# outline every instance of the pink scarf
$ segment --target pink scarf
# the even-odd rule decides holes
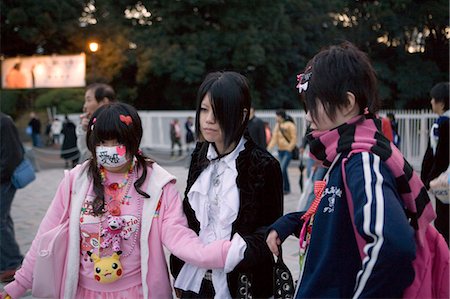
[[[322,162],[324,166],[329,167],[338,153],[342,153],[349,158],[356,153],[365,152],[369,152],[379,156],[382,161],[384,161],[392,173],[396,180],[398,191],[403,201],[406,215],[410,219],[410,223],[416,232],[416,237],[421,245],[423,244],[424,236],[427,227],[436,217],[426,190],[420,178],[414,171],[408,162],[404,158],[401,153],[381,132],[381,121],[370,115],[360,115],[353,118],[346,123],[328,131],[314,131],[307,137],[310,145],[310,151],[313,158]]]

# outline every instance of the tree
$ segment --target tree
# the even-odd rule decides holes
[[[388,0],[384,1],[292,0],[279,1],[197,0],[171,1],[154,0],[143,3],[135,0],[72,0],[64,1],[48,0],[45,5],[31,0],[16,1],[4,0],[1,4],[1,37],[3,41],[1,52],[4,56],[77,53],[85,50],[89,41],[95,39],[100,45],[100,50],[94,54],[87,52],[87,83],[98,81],[114,85],[121,100],[131,103],[139,109],[194,109],[196,91],[208,71],[233,70],[242,73],[249,79],[253,101],[257,108],[301,108],[296,89],[296,74],[302,71],[306,64],[321,48],[345,40],[351,41],[368,54],[377,70],[380,84],[380,93],[386,108],[428,107],[428,92],[435,83],[449,80],[449,23],[448,2],[443,0]]]

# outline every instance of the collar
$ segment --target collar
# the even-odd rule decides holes
[[[212,143],[209,144],[207,153],[206,158],[211,162],[219,160],[218,161],[226,163],[228,167],[233,168],[235,168],[235,162],[240,153],[244,148],[244,146],[247,140],[243,137],[242,136],[238,144],[233,151],[226,155],[221,158],[217,159],[218,158],[218,154],[215,149],[215,148]]]

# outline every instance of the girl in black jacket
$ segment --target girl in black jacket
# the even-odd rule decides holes
[[[172,274],[176,277],[175,286],[182,298],[251,298],[267,298],[273,295],[272,286],[273,256],[265,244],[266,227],[281,216],[283,211],[282,177],[279,164],[276,159],[253,142],[246,131],[251,103],[249,90],[246,78],[236,72],[216,72],[208,75],[200,87],[198,93],[198,103],[196,115],[196,134],[199,138],[196,148],[193,152],[183,204],[190,228],[197,232],[205,245],[217,239],[233,239],[233,244],[230,249],[224,269],[202,269],[186,264],[171,255],[171,264]],[[234,241],[240,238],[240,242]]]

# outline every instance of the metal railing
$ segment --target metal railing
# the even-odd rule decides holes
[[[385,116],[388,112],[392,112],[395,116],[398,125],[398,129],[401,140],[400,149],[407,160],[413,165],[415,169],[420,169],[420,165],[427,146],[429,129],[437,116],[429,110],[381,110],[378,115]],[[184,123],[188,116],[195,117],[195,111],[139,111],[142,122],[144,132],[141,147],[153,150],[170,151],[171,142],[170,139],[170,122],[175,118],[179,119],[183,137],[182,140],[183,146],[185,132]],[[304,110],[287,110],[286,112],[293,117],[296,124],[299,143],[304,135],[306,127],[305,114]],[[275,114],[276,110],[257,110],[256,115],[264,121],[269,123],[270,128],[274,127],[276,121]],[[69,116],[76,124],[79,120],[79,115],[75,114]]]

